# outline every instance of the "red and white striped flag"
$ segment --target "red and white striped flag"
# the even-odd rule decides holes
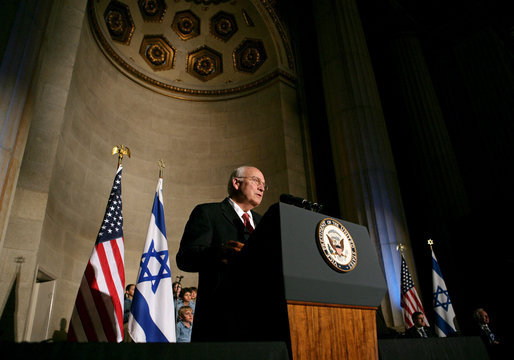
[[[124,247],[121,193],[121,182],[122,166],[120,165],[116,174],[101,227],[96,240],[94,248],[84,273],[77,296],[68,332],[68,340],[82,342],[121,342],[123,338],[123,316],[125,277],[124,268]]]
[[[407,329],[413,326],[412,315],[415,312],[422,312],[425,320],[425,325],[429,326],[421,301],[418,295],[411,275],[403,255],[402,254],[401,277],[401,305],[403,309],[404,319],[405,324]]]

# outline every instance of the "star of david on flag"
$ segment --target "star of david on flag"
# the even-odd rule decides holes
[[[175,323],[175,311],[172,287],[172,280],[169,262],[169,255],[166,234],[162,190],[162,178],[159,178],[146,240],[140,264],[140,269],[132,303],[128,326],[129,332],[134,342],[176,342]]]
[[[154,294],[155,294],[159,286],[161,279],[171,278],[171,272],[168,263],[169,254],[168,250],[158,251],[155,248],[154,242],[152,238],[148,251],[142,255],[140,272],[137,283],[141,283],[149,280],[152,284],[152,290]],[[157,273],[153,274],[150,267],[150,261],[155,262],[158,262],[153,264],[155,268],[158,268]]]
[[[433,305],[436,316],[435,321],[435,328],[436,334],[440,337],[445,337],[456,332],[456,318],[451,300],[435,255],[432,248],[432,261],[433,269],[432,273],[433,287]]]

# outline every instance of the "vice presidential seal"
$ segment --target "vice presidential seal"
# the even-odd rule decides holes
[[[317,229],[317,245],[325,261],[335,270],[341,272],[348,272],[353,270],[357,263],[357,250],[353,239],[349,232],[341,223],[334,219],[330,218],[325,218],[319,222]]]

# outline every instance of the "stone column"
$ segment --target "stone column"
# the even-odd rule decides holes
[[[315,23],[318,36],[319,52],[325,95],[340,207],[343,219],[366,226],[380,253],[388,287],[388,295],[381,305],[386,322],[390,326],[403,326],[403,320],[400,302],[400,256],[396,249],[397,243],[409,244],[408,232],[388,135],[372,67],[356,3],[352,0],[325,0],[313,2]]]
[[[0,246],[0,302],[7,297],[17,269],[13,259],[20,257],[25,258],[18,281],[15,339],[19,341],[29,341],[29,307],[38,270],[38,257],[52,171],[64,115],[74,63],[85,14],[86,0],[56,0],[45,2],[26,0],[20,6],[18,28],[13,29],[11,37],[15,42],[27,31],[25,25],[29,24],[27,37],[21,45],[23,49],[14,48],[15,52],[6,54],[5,60],[14,65],[17,61],[24,65],[14,69],[5,85],[0,87],[1,94],[10,89],[6,115],[2,122],[0,165],[9,169],[0,178],[4,182],[2,196],[10,196],[9,204],[3,199],[0,217],[3,234]],[[9,89],[10,79],[13,83]]]
[[[41,2],[34,0],[24,0],[19,2],[16,16],[14,20],[9,39],[0,66],[0,187],[1,191],[0,202],[0,254],[3,247],[5,236],[6,226],[10,212],[22,159],[28,134],[33,105],[33,97],[29,91],[34,72],[37,65],[36,61],[41,44],[46,23],[51,6],[51,2]]]
[[[417,201],[423,201],[426,205],[421,215],[431,219],[449,220],[458,218],[468,212],[468,203],[458,166],[440,106],[422,50],[420,42],[416,35],[412,33],[403,33],[398,35],[390,41],[390,47],[395,66],[395,76],[401,96],[401,100],[405,114],[403,118],[408,120],[400,124],[404,129],[406,147],[402,150],[413,152],[412,160],[408,165],[415,177],[412,182],[422,188],[427,195],[420,195]],[[433,220],[435,227],[442,221]],[[445,229],[439,229],[443,234]]]

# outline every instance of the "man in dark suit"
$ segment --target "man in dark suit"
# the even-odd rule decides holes
[[[404,335],[409,338],[424,338],[433,337],[433,333],[431,331],[429,327],[425,326],[424,315],[420,312],[414,312],[411,317],[414,324],[411,328],[407,329]]]
[[[198,204],[192,212],[186,226],[176,258],[179,269],[190,272],[199,272],[198,293],[193,325],[192,341],[227,341],[237,339],[238,333],[237,319],[242,317],[238,311],[244,311],[246,304],[239,304],[237,294],[232,293],[236,281],[229,270],[232,263],[236,261],[242,249],[262,217],[251,210],[261,204],[266,186],[264,176],[260,170],[254,167],[244,166],[233,171],[228,182],[228,197],[219,203]]]
[[[473,316],[476,322],[475,326],[475,330],[473,335],[479,335],[483,342],[488,352],[491,359],[502,359],[509,358],[505,354],[511,350],[506,348],[505,349],[505,344],[500,342],[500,340],[490,327],[490,319],[488,313],[482,308],[478,308],[474,310]],[[510,351],[510,356],[512,353]]]

